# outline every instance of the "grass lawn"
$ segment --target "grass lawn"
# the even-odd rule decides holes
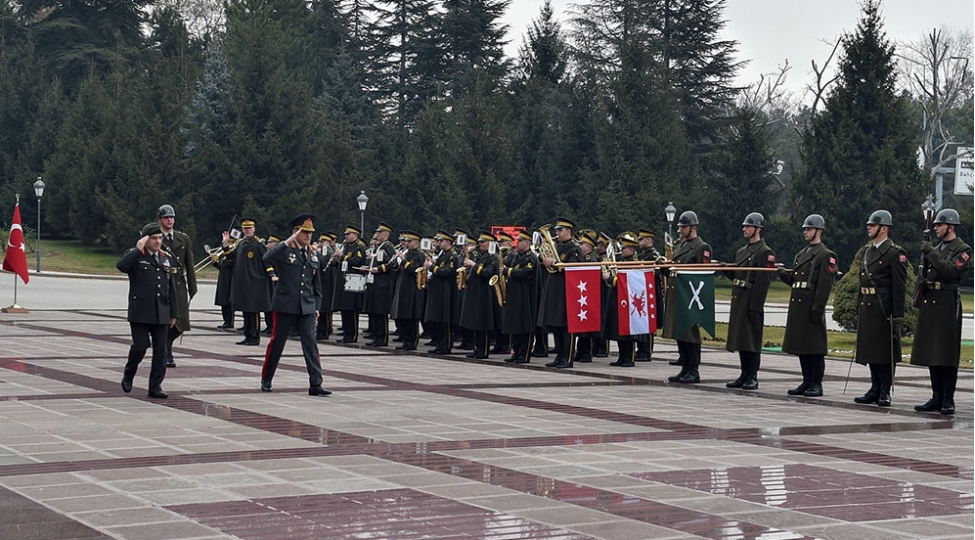
[[[42,240],[41,267],[42,271],[75,273],[97,275],[115,275],[119,273],[115,266],[122,255],[108,248],[93,246],[86,246],[76,240]],[[204,270],[197,274],[199,277],[216,279],[217,270],[208,265]],[[28,264],[30,268],[36,268],[36,252],[27,253]]]

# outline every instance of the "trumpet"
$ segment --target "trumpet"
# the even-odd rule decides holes
[[[204,268],[210,264],[215,264],[225,257],[227,252],[228,253],[237,247],[241,239],[237,238],[234,242],[229,245],[227,251],[223,251],[223,246],[218,245],[217,247],[206,249],[206,256],[194,265],[194,273],[199,273]]]
[[[550,225],[546,224],[538,229],[540,236],[540,240],[537,245],[537,249],[540,261],[548,258],[552,258],[556,261],[560,260],[555,242],[550,233]],[[546,268],[549,273],[557,273],[558,269],[554,266]]]

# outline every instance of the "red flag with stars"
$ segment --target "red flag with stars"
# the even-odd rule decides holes
[[[17,274],[26,285],[29,281],[28,268],[26,256],[24,238],[19,207],[19,201],[15,206],[12,224],[9,235],[7,248],[2,267],[3,269]]]
[[[638,335],[655,333],[657,329],[657,306],[655,284],[655,275],[653,270],[630,270],[619,272],[617,282],[619,335]]]
[[[601,271],[599,267],[572,267],[565,270],[566,313],[569,333],[578,333],[599,332],[601,328]]]

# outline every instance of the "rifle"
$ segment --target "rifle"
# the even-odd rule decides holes
[[[912,301],[912,307],[919,310],[923,302],[923,297],[926,287],[926,282],[929,269],[929,264],[923,252],[921,252],[920,260],[919,271],[915,279],[915,286]],[[925,242],[931,242],[932,238],[932,224],[934,213],[932,208],[925,208],[925,229],[923,233],[923,238]]]

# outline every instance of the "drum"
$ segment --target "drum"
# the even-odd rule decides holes
[[[365,291],[366,287],[367,279],[366,275],[345,273],[344,290],[347,292],[351,292],[356,293]]]

